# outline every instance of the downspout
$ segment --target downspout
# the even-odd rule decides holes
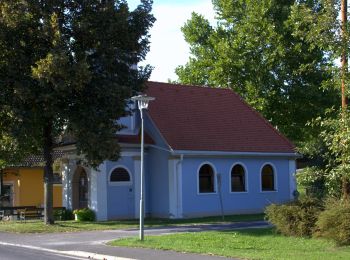
[[[222,196],[222,180],[220,172],[219,174],[218,172],[216,176],[217,178],[217,183],[219,196],[220,206],[222,218],[223,222],[225,220],[224,215],[223,201]]]
[[[179,217],[180,200],[181,196],[180,198],[179,185],[179,179],[180,175],[179,166],[182,164],[183,160],[183,156],[184,158],[183,154],[180,155],[180,159],[176,164],[176,196],[177,194],[176,203],[176,207],[177,217]]]

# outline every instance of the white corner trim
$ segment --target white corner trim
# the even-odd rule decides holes
[[[290,193],[290,199],[293,200],[294,198],[294,193],[297,189],[296,178],[296,161],[294,160],[289,160],[289,175]]]
[[[183,213],[182,194],[182,169],[183,155],[181,155],[180,158],[176,164],[176,168],[177,184],[177,190],[178,188],[177,195],[177,214],[178,218],[182,218],[183,217]]]
[[[180,156],[180,159],[169,159],[168,162],[169,185],[169,214],[170,218],[182,218],[182,211],[183,213],[182,204],[182,166],[183,156]]]

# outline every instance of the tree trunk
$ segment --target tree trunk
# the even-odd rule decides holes
[[[343,200],[344,200],[348,201],[350,197],[349,194],[350,196],[350,184],[349,179],[345,176],[343,176],[342,181],[342,190]]]
[[[44,150],[44,158],[45,162],[44,175],[44,222],[49,225],[54,224],[53,207],[53,165],[52,150],[53,152],[52,123],[50,122],[43,128]]]
[[[3,169],[1,169],[0,172],[0,198],[3,194]]]

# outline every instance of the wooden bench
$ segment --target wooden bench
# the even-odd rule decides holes
[[[0,219],[7,220],[20,220],[22,221],[36,219],[43,219],[44,215],[44,208],[33,206],[19,206],[17,207],[0,207]],[[54,207],[53,209],[55,217],[59,219],[60,220],[64,219],[66,208],[64,207]]]
[[[21,212],[22,212],[28,209],[31,210],[33,210],[37,208],[34,206],[18,206],[16,207],[1,207],[0,210],[1,211],[3,212],[3,220],[17,220],[21,218]]]
[[[41,219],[44,217],[43,210],[44,209],[34,207],[36,208],[29,207],[31,208],[26,208],[19,210],[19,220],[23,221],[37,219]]]

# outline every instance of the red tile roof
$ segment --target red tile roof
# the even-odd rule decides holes
[[[175,150],[212,151],[239,152],[263,152],[294,153],[294,145],[282,135],[268,122],[257,112],[245,103],[239,95],[228,89],[223,89],[193,86],[188,86],[155,82],[147,82],[147,87],[146,94],[155,97],[155,101],[150,102],[149,107],[149,114],[152,119],[171,148]]]

